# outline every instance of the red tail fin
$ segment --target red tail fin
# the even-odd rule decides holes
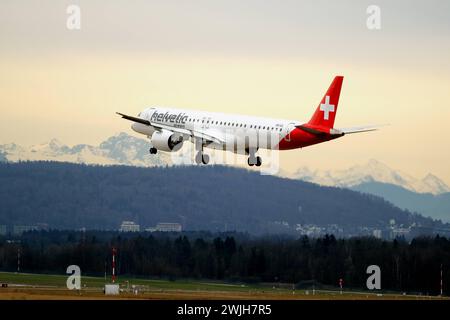
[[[314,126],[329,128],[333,128],[336,114],[343,80],[343,76],[336,76],[325,94],[311,119],[308,123],[309,125]]]

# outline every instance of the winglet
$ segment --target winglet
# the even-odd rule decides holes
[[[119,115],[123,118],[134,122],[140,123],[146,125],[150,125],[150,121],[140,118],[126,115],[118,112],[115,113]]]

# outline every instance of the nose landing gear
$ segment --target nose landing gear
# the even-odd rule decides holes
[[[196,150],[198,150],[197,155],[196,153],[195,160],[196,164],[201,165],[199,164],[204,164],[204,165],[208,164],[210,159],[209,155],[205,154],[203,151],[203,146],[204,148],[203,141],[201,140],[197,140],[196,143]]]

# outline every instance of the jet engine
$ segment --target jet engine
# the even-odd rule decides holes
[[[158,150],[169,152],[173,152],[181,149],[183,142],[183,137],[181,134],[175,133],[171,131],[162,129],[164,130],[157,131],[153,133],[151,138],[151,142],[154,148]]]

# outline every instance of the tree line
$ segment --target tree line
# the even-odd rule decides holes
[[[84,275],[102,275],[106,272],[111,274],[111,256],[113,246],[117,251],[117,274],[124,275],[174,279],[185,278],[212,279],[245,282],[275,282],[295,284],[299,287],[313,283],[318,287],[322,286],[337,286],[339,279],[343,279],[345,288],[365,288],[367,276],[366,270],[369,265],[378,265],[381,270],[382,289],[389,290],[438,294],[440,289],[440,271],[443,267],[444,292],[448,292],[450,284],[450,240],[441,236],[416,238],[409,242],[400,239],[389,241],[368,237],[337,239],[332,235],[314,239],[305,236],[300,238],[278,237],[253,237],[239,233],[218,234],[197,232],[178,234],[139,234],[92,231],[84,232],[56,231],[30,232],[23,235],[20,242],[0,238],[0,271],[17,271],[18,253],[20,249],[20,269],[24,272],[51,273],[65,273],[67,266],[74,264],[79,265]]]

